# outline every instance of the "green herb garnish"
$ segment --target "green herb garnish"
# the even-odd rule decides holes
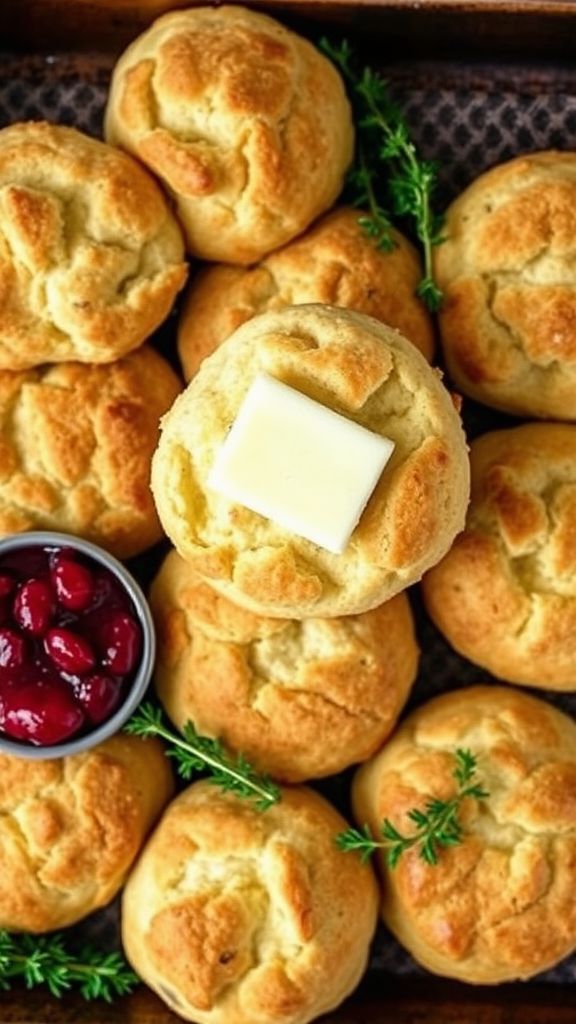
[[[437,164],[421,159],[410,137],[407,124],[400,110],[390,97],[386,81],[368,66],[361,73],[355,70],[353,52],[346,39],[336,46],[324,37],[319,44],[324,53],[336,64],[348,85],[357,129],[357,148],[355,164],[349,176],[353,204],[366,209],[368,214],[359,218],[359,223],[380,248],[388,251],[395,246],[390,232],[391,222],[388,207],[395,216],[411,218],[414,222],[415,232],[423,247],[424,275],[417,288],[417,294],[431,311],[439,310],[443,294],[434,280],[432,265],[432,248],[443,240],[441,233],[443,218],[432,211],[431,200],[437,181]],[[387,166],[388,174],[379,187],[379,163]]]
[[[378,849],[386,850],[386,863],[391,869],[395,868],[401,857],[408,849],[417,846],[422,859],[429,865],[437,865],[440,848],[459,845],[463,838],[463,829],[458,817],[462,802],[469,797],[478,800],[486,799],[490,795],[474,778],[477,767],[476,757],[467,749],[457,749],[455,753],[456,764],[453,775],[458,785],[457,795],[447,801],[434,798],[425,803],[425,810],[413,809],[408,812],[408,817],[416,826],[416,831],[404,837],[387,818],[380,824],[381,840],[374,839],[367,824],[360,830],[351,828],[335,837],[338,847],[345,851],[359,851],[363,863]]]
[[[63,938],[59,933],[39,936],[24,934],[12,934],[0,929],[0,989],[9,991],[13,979],[22,978],[28,988],[45,984],[54,997],[59,997],[76,985],[84,999],[102,999],[111,1002],[114,997],[128,994],[139,983],[139,979],[119,952],[106,952],[85,945],[77,952],[72,952],[66,948]]]
[[[199,735],[191,722],[187,722],[182,729],[182,735],[171,730],[165,723],[161,710],[150,703],[146,703],[140,706],[124,728],[127,733],[143,737],[158,736],[169,744],[166,754],[175,759],[179,775],[187,781],[197,772],[209,772],[208,781],[242,798],[255,801],[256,809],[263,811],[281,799],[279,787],[266,775],[258,773],[241,753],[234,757],[228,754],[218,740]]]

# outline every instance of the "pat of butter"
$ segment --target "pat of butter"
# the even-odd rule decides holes
[[[334,553],[343,551],[394,448],[394,442],[370,431],[266,374],[259,374],[253,382],[226,439],[219,450],[208,479],[208,485],[228,499],[268,518],[280,526]]]

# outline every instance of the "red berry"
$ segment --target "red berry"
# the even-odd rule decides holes
[[[24,639],[15,631],[8,628],[0,629],[0,668],[12,669],[21,666],[24,660]]]
[[[10,576],[6,574],[0,574],[0,599],[6,597],[11,594],[14,589],[15,585],[14,579]]]
[[[75,701],[72,692],[62,683],[41,681],[24,686],[5,690],[2,697],[3,711],[3,728],[5,733],[15,738],[29,741],[38,745],[51,745],[67,739],[79,731],[84,722],[84,713]]]
[[[81,636],[66,628],[52,628],[47,633],[44,640],[44,645],[46,652],[56,666],[65,672],[81,675],[91,670],[95,663],[95,657],[91,645]]]
[[[94,724],[99,724],[109,717],[119,703],[122,689],[121,682],[103,674],[94,674],[82,680],[75,690],[76,698],[83,708],[89,720]]]
[[[97,640],[102,660],[102,665],[114,675],[126,675],[134,669],[138,661],[141,645],[141,630],[136,621],[129,615],[123,612],[117,611],[112,613],[100,624]]]
[[[83,611],[90,604],[94,594],[94,579],[92,573],[82,565],[61,553],[54,561],[52,568],[52,579],[59,603],[65,608],[72,611]]]
[[[44,634],[52,617],[54,609],[52,591],[48,582],[42,579],[32,579],[23,584],[17,592],[13,608],[13,617],[20,628],[36,636],[40,636]]]

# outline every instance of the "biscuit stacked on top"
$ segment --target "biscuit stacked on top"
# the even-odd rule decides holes
[[[39,528],[69,531],[98,542],[121,558],[136,554],[160,538],[161,529],[149,491],[150,460],[158,437],[158,422],[180,389],[179,380],[162,357],[142,343],[167,315],[186,275],[180,231],[157,184],[131,158],[70,128],[25,122],[0,131],[0,294],[3,308],[0,326],[0,534]]]

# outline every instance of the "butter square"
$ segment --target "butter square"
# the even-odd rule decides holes
[[[266,374],[256,376],[229,432],[218,452],[208,478],[208,486],[226,498],[268,518],[279,526],[337,554],[343,552],[394,448],[393,441],[374,433]]]

